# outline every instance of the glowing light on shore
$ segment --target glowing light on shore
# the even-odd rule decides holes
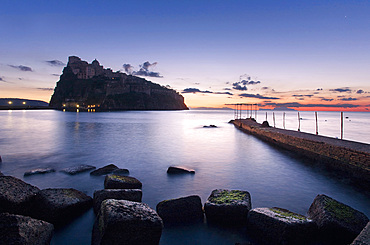
[[[8,104],[10,105],[14,102],[11,101],[9,101]]]

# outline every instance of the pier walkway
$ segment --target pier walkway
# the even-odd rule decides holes
[[[309,158],[325,164],[330,167],[345,173],[352,179],[369,188],[370,184],[370,144],[368,144],[338,139],[317,135],[302,132],[263,126],[252,119],[237,119],[231,121],[236,127],[263,140],[283,148],[287,149],[305,156]]]

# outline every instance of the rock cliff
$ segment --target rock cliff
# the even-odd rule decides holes
[[[64,69],[57,84],[49,105],[55,109],[77,111],[75,110],[96,111],[123,110],[184,110],[188,109],[184,102],[183,96],[173,90],[151,82],[139,77],[125,74],[118,71],[114,72],[110,69],[104,69],[96,59],[90,64],[75,56],[71,56],[67,65]]]

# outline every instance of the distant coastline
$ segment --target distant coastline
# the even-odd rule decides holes
[[[50,107],[49,108],[49,103],[42,101],[38,100],[34,100],[17,98],[0,98],[0,110],[26,110],[24,109],[31,110],[50,109],[54,109]]]

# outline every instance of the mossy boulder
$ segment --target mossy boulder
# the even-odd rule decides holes
[[[31,216],[35,218],[47,221],[56,225],[62,225],[70,221],[83,213],[89,209],[92,205],[92,198],[81,192],[72,188],[68,189],[50,189],[42,189],[35,197],[32,203],[32,211]]]
[[[157,204],[156,209],[157,212],[162,219],[165,224],[170,223],[181,223],[198,222],[203,220],[204,216],[202,208],[201,197],[194,195],[192,196],[182,197],[177,199],[165,200]]]
[[[104,186],[105,189],[141,189],[142,187],[142,183],[137,179],[133,177],[118,175],[114,174],[110,174],[105,177]]]
[[[89,173],[91,174],[89,175],[98,176],[109,174],[113,172],[115,170],[119,169],[116,165],[112,164],[108,164],[110,165],[107,165],[101,168],[95,170]]]
[[[294,213],[288,210],[274,207],[275,208],[256,208],[249,211],[247,221],[248,233],[255,238],[262,244],[290,244],[294,245],[299,244],[309,244],[313,242],[317,233],[317,228],[315,223],[311,220],[302,215]]]
[[[129,244],[155,245],[159,243],[163,227],[163,222],[156,212],[147,205],[143,203],[127,201],[128,200],[119,200],[109,199],[103,201],[101,207],[99,214],[94,225],[92,237],[92,245],[100,245]]]
[[[113,171],[112,174],[119,175],[124,175],[124,176],[129,174],[130,173],[128,169],[117,169]]]
[[[204,206],[205,213],[207,218],[207,221],[211,222],[215,222],[225,224],[243,224],[246,222],[248,213],[251,208],[251,197],[249,192],[245,191],[237,190],[233,190],[217,189],[212,191],[211,195],[209,197]]]
[[[16,214],[21,214],[26,215],[29,213],[29,209],[32,198],[36,196],[40,189],[25,182],[17,178],[10,176],[0,176],[0,213],[6,212]]]
[[[89,165],[83,164],[81,165],[75,166],[62,169],[61,172],[63,172],[70,175],[74,175],[79,173],[83,173],[84,172],[89,171],[96,168],[97,167]]]
[[[108,199],[125,200],[133,201],[137,202],[141,202],[142,198],[142,190],[140,189],[105,189],[103,190],[98,190],[94,192],[93,201],[94,212],[97,214],[100,210],[101,204],[104,200]]]
[[[35,219],[25,216],[6,213],[0,213],[0,244],[29,245],[49,245],[52,237],[54,226],[47,222]]]
[[[346,244],[351,243],[358,234],[359,234],[369,221],[365,214],[361,212],[354,209],[353,208],[325,195],[321,194],[316,196],[308,211],[308,217],[316,222],[320,231],[322,237],[327,240],[331,243],[340,244]]]
[[[370,222],[368,222],[368,223],[358,236],[355,239],[351,244],[352,245],[369,245],[370,243]]]

